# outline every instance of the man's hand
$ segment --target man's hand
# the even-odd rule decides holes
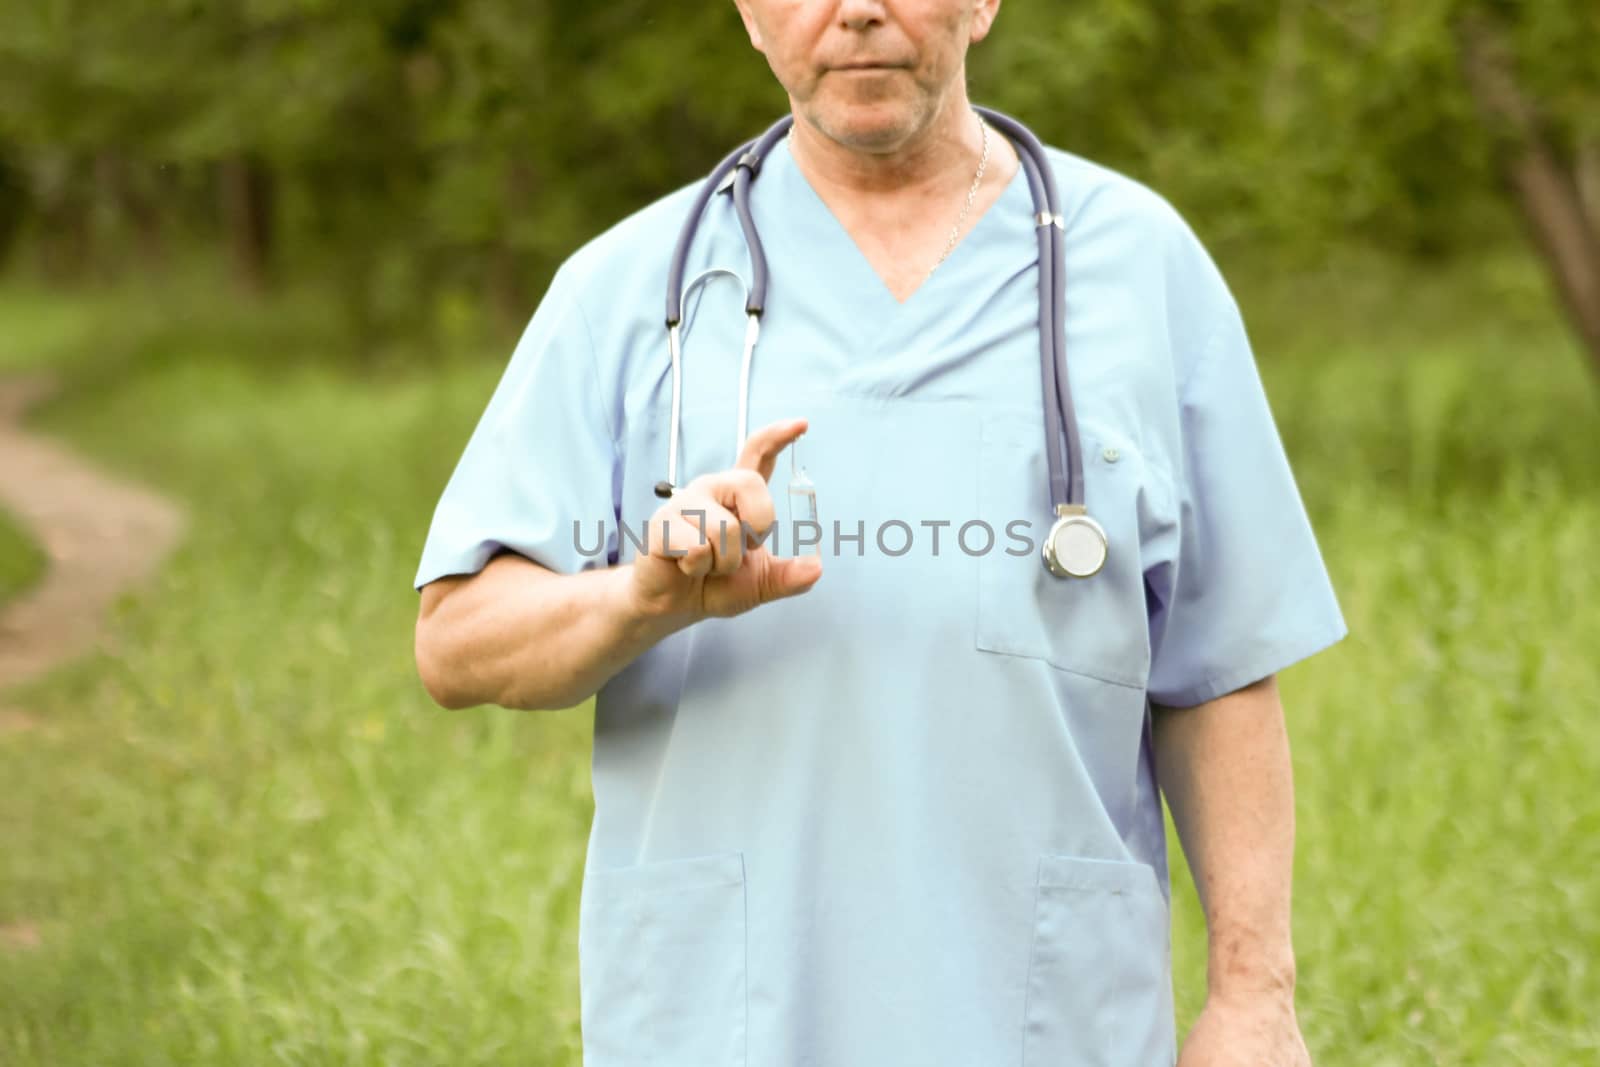
[[[1291,995],[1262,993],[1241,995],[1228,999],[1210,998],[1184,1044],[1177,1067],[1311,1067],[1312,1062],[1299,1029]]]
[[[806,419],[796,419],[770,425],[750,435],[734,468],[697,477],[654,512],[646,528],[647,550],[633,561],[633,594],[642,614],[659,617],[699,618],[737,615],[769,601],[806,592],[822,574],[818,557],[775,558],[761,542],[774,523],[775,511],[768,484],[779,453],[808,429]],[[747,544],[746,527],[753,537]]]

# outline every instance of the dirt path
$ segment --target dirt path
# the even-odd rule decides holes
[[[187,522],[175,503],[97,468],[58,443],[22,427],[23,413],[55,392],[50,378],[0,378],[0,503],[44,550],[48,569],[38,582],[14,601],[0,606],[0,735],[29,728],[35,721],[26,710],[7,705],[6,690],[39,677],[60,663],[95,648],[109,608],[119,595],[148,576],[180,541]]]

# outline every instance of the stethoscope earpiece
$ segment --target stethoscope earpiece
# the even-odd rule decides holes
[[[673,495],[675,489],[672,483],[663,479],[654,484],[654,493],[656,497],[665,500],[670,499]]]

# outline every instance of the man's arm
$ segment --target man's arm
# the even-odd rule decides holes
[[[691,620],[676,614],[645,614],[635,606],[630,565],[563,576],[513,553],[501,553],[475,575],[442,578],[423,586],[415,635],[415,654],[419,675],[430,696],[444,708],[456,709],[489,703],[522,710],[567,708],[583,701],[641,653]]]
[[[1155,708],[1154,736],[1157,773],[1200,896],[1208,931],[1208,995],[1205,1009],[1185,1045],[1182,1067],[1234,1064],[1309,1065],[1294,1013],[1295,964],[1291,932],[1291,889],[1294,840],[1294,794],[1288,741],[1275,676],[1192,708]]]
[[[579,704],[655,643],[704,616],[734,616],[776,599],[805,593],[820,576],[820,557],[778,558],[763,545],[775,515],[768,485],[778,454],[806,430],[806,419],[775,422],[750,435],[733,469],[700,475],[659,507],[645,526],[647,548],[627,564],[563,575],[512,552],[501,552],[474,575],[440,578],[423,586],[415,637],[415,656],[422,683],[437,703],[453,709],[491,703],[522,710],[567,708]]]

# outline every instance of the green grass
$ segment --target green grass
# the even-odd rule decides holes
[[[68,390],[38,420],[109,463],[184,497],[193,515],[192,537],[158,582],[117,610],[114,647],[19,695],[43,725],[0,738],[0,923],[34,923],[40,947],[0,953],[0,1062],[21,1064],[268,1063],[577,1063],[576,915],[589,801],[587,715],[434,710],[416,682],[409,649],[416,599],[409,585],[433,503],[510,349],[446,370],[349,373],[326,366],[315,311],[195,299],[175,324],[148,311],[156,297],[117,291],[85,299],[0,288],[0,320],[20,326],[11,361],[65,367]],[[1302,1023],[1320,1064],[1562,1064],[1592,1061],[1600,1050],[1600,634],[1600,397],[1529,266],[1514,258],[1442,273],[1361,261],[1320,277],[1237,274],[1279,420],[1353,632],[1348,641],[1284,675],[1299,793],[1296,921]],[[1204,937],[1189,885],[1179,879],[1176,945],[1181,1020],[1191,1020],[1203,995]]]
[[[32,585],[44,571],[45,563],[43,554],[37,546],[7,513],[0,511],[0,606]]]

